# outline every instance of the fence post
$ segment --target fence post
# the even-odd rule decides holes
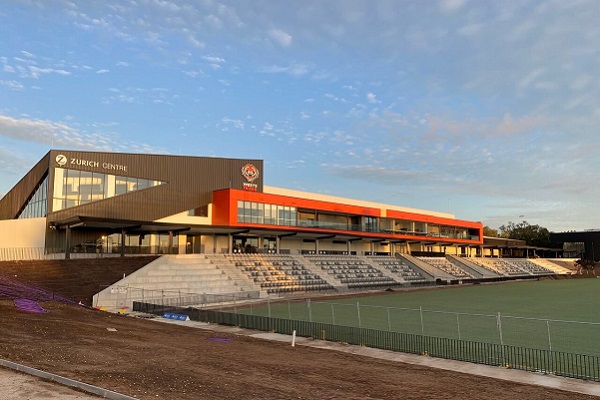
[[[309,316],[309,322],[312,322],[312,315],[311,300],[309,299],[307,299],[307,305]]]
[[[332,318],[332,324],[334,325],[336,324],[335,320],[335,316],[334,305],[332,302],[331,306]]]
[[[552,351],[552,344],[551,340],[550,325],[548,319],[547,322],[547,331],[548,335],[549,349],[551,353]]]
[[[268,317],[271,318],[271,307],[270,298],[267,299],[268,311]]]
[[[291,320],[292,320],[291,309],[290,301],[288,299],[287,303],[288,307],[288,319]]]
[[[419,307],[420,314],[421,332],[422,336],[424,336],[424,326],[423,315],[422,306]]]
[[[361,316],[360,309],[360,305],[358,301],[357,304],[357,311],[358,323],[358,327],[361,328],[362,326]]]
[[[388,307],[386,307],[387,316],[388,326],[388,331],[392,332],[391,331],[391,325],[390,312],[390,308]]]
[[[504,345],[503,341],[503,337],[501,320],[501,316],[500,312],[498,312],[497,317],[497,326],[499,333],[500,344],[503,346]]]
[[[460,324],[459,319],[459,315],[457,312],[456,315],[457,325],[458,339],[461,340]]]

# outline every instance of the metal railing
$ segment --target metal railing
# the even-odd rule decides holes
[[[126,285],[111,285],[109,294],[102,291],[98,294],[94,296],[94,307],[100,307],[105,306],[108,302],[116,307],[123,306],[129,307],[137,301],[146,302],[150,302],[158,307],[184,307],[189,306],[204,307],[213,304],[226,304],[258,299],[261,291],[230,292],[226,293],[191,293],[186,290],[172,289],[159,289],[155,290],[133,287]]]
[[[291,335],[294,331],[298,336],[365,346],[374,348],[468,362],[543,373],[585,380],[600,381],[600,357],[594,356],[500,344],[428,336],[421,334],[413,334],[317,322],[294,320],[221,311],[161,306],[149,303],[134,302],[134,310],[152,313],[160,315],[165,312],[174,312],[188,315],[190,319],[194,320]]]
[[[600,356],[600,348],[594,344],[600,335],[600,323],[590,322],[524,317],[505,315],[500,313],[492,314],[456,312],[426,309],[422,307],[416,308],[405,308],[362,304],[358,302],[350,303],[322,302],[301,299],[272,302],[268,300],[266,304],[239,306],[235,311],[239,313],[296,320],[300,320],[389,331],[410,334],[422,334],[427,336],[489,343],[545,350],[555,350],[564,352]]]

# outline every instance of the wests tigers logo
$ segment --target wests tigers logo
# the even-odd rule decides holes
[[[252,182],[258,178],[259,176],[259,170],[252,164],[247,164],[242,167],[241,171],[242,175],[248,182]]]

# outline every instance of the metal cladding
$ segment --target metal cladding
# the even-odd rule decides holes
[[[49,165],[50,153],[48,153],[7,193],[0,201],[0,220],[7,219],[13,219],[17,217],[20,212],[25,206],[33,193],[35,188],[42,182],[48,171]]]
[[[263,161],[255,159],[237,159],[160,155],[52,150],[0,201],[0,219],[14,219],[24,207],[35,188],[48,172],[50,176],[48,214],[49,223],[65,220],[77,216],[83,216],[130,220],[151,221],[205,205],[212,201],[212,192],[219,189],[232,188],[248,190],[248,180],[243,174],[242,170],[250,165],[262,173],[253,176],[251,190],[262,191],[263,185]],[[56,168],[60,168],[155,180],[165,182],[161,185],[65,209],[55,212],[51,211],[54,188],[54,176]]]

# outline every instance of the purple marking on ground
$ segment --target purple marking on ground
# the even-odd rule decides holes
[[[49,311],[43,308],[35,301],[27,299],[15,299],[14,302],[17,309],[29,312],[40,313],[45,313]]]
[[[233,342],[232,341],[232,339],[226,338],[225,338],[212,337],[207,339],[214,342],[227,343]]]

